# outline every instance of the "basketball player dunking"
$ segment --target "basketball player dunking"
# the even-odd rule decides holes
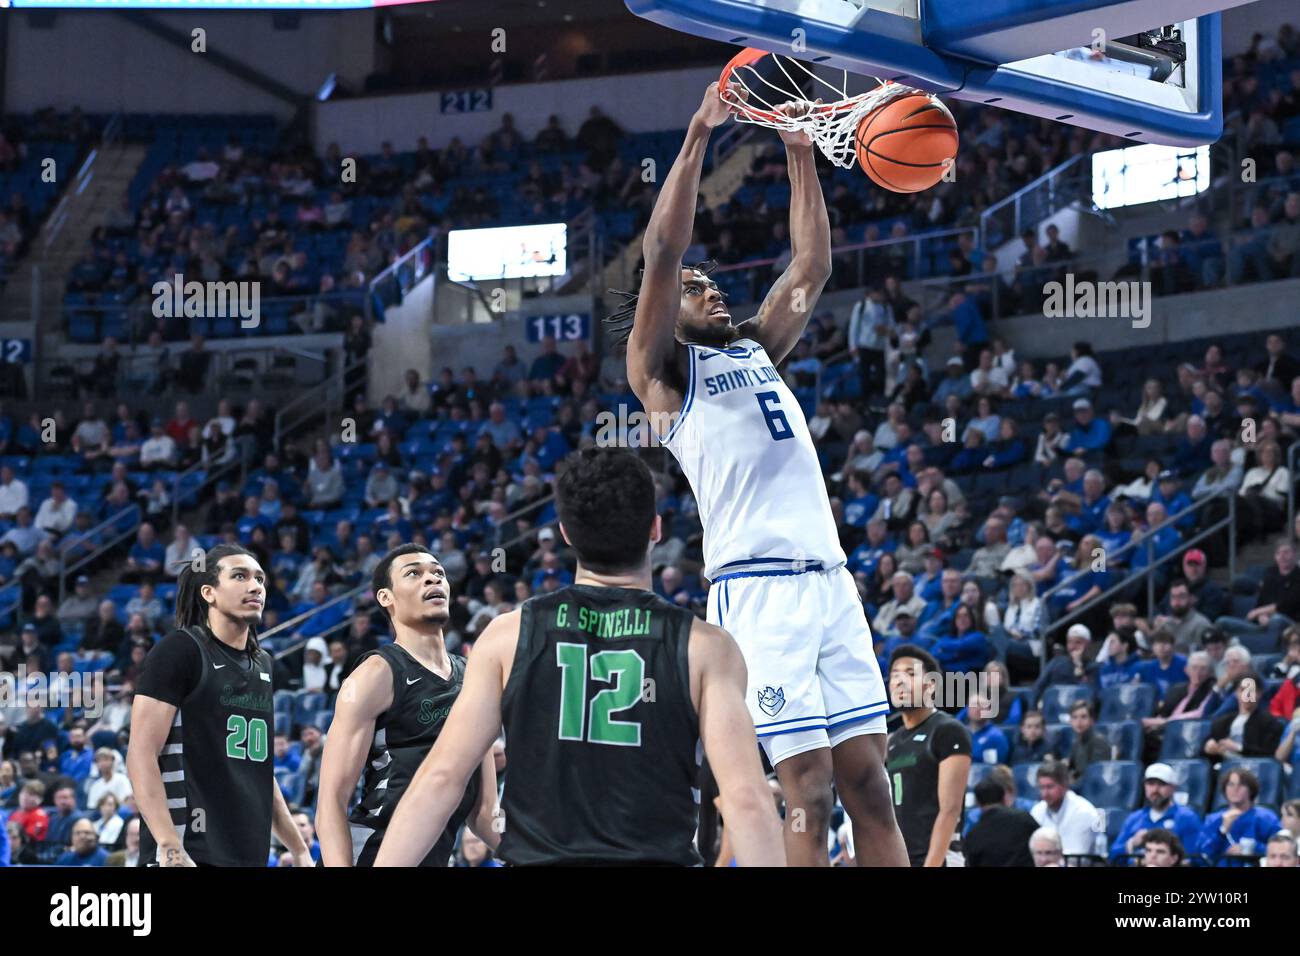
[[[706,575],[712,583],[707,619],[733,633],[746,659],[749,680],[746,697],[759,738],[780,780],[788,808],[785,841],[790,865],[828,865],[827,835],[835,785],[852,824],[861,866],[908,865],[906,850],[892,808],[884,766],[887,697],[864,612],[840,545],[817,455],[798,402],[774,369],[799,341],[831,269],[830,228],[808,135],[783,131],[791,187],[790,224],[792,259],[752,319],[735,326],[716,285],[701,271],[681,265],[691,240],[702,164],[711,131],[730,114],[712,83],[690,124],[684,145],[660,193],[644,238],[644,271],[627,348],[628,381],[653,421],[673,423],[659,439],[677,458],[694,491],[704,528]],[[794,116],[807,105],[787,104],[781,109]]]
[[[504,829],[499,856],[514,865],[694,865],[700,861],[692,842],[697,828],[696,783],[701,742],[717,781],[731,844],[740,866],[772,866],[784,863],[780,825],[762,771],[752,724],[743,701],[745,665],[732,637],[651,591],[650,553],[660,537],[653,479],[647,466],[628,450],[590,449],[571,456],[557,480],[556,501],[562,535],[578,555],[575,585],[533,599],[491,621],[474,646],[462,691],[442,733],[393,816],[375,865],[400,866],[418,863],[441,832],[467,779],[478,770],[504,723],[508,778],[502,801]]]
[[[409,782],[441,732],[462,684],[466,658],[448,653],[443,639],[451,604],[450,584],[438,559],[423,546],[408,543],[392,549],[376,566],[371,579],[376,601],[389,615],[396,640],[364,655],[340,689],[322,761],[317,827],[324,866],[370,866],[376,857],[388,824]],[[457,804],[447,826],[418,863],[423,866],[446,867],[461,825],[465,823],[494,850],[500,840],[491,823],[497,796],[495,767],[490,754],[467,784],[457,791]],[[348,817],[348,804],[364,767],[363,795]]]

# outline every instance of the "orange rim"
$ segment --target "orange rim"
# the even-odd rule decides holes
[[[722,70],[719,80],[719,97],[737,112],[742,113],[754,120],[781,123],[789,119],[784,114],[751,106],[742,99],[739,92],[731,87],[731,79],[736,70],[746,67],[751,67],[764,57],[771,55],[768,51],[750,47],[746,47],[733,57]],[[830,103],[815,104],[810,112],[823,115],[833,115],[851,109],[867,94],[862,94]]]

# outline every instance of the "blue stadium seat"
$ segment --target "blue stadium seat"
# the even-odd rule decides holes
[[[276,713],[284,712],[292,714],[297,694],[290,690],[276,690],[273,695],[273,708]],[[263,642],[267,639],[263,638]]]
[[[1142,742],[1142,730],[1140,722],[1136,720],[1126,720],[1110,723],[1096,723],[1096,731],[1112,745],[1113,760],[1137,760],[1141,758]]]
[[[294,772],[283,776],[277,775],[277,779],[286,802],[291,805],[301,804],[305,790],[305,778],[302,773]]]
[[[972,790],[976,785],[989,776],[994,769],[996,765],[984,763],[972,763],[968,777],[967,789]]]
[[[1206,811],[1210,795],[1211,766],[1208,760],[1200,759],[1171,759],[1166,762],[1174,772],[1176,784],[1175,799],[1203,816]]]
[[[1079,787],[1079,793],[1098,808],[1126,808],[1130,810],[1138,805],[1142,796],[1142,765],[1136,761],[1113,760],[1093,763],[1088,766]]]
[[[1160,756],[1163,761],[1196,759],[1202,757],[1204,744],[1210,729],[1210,720],[1188,720],[1169,721],[1165,724],[1162,746]]]
[[[1021,705],[1020,710],[1021,716],[1033,707],[1033,688],[1010,688],[1004,698],[1003,703],[1009,714],[1013,713],[1013,705],[1018,699]],[[1009,717],[1006,721],[1002,722],[1002,727],[1018,727],[1018,722],[1014,721]]]
[[[1048,744],[1049,751],[1067,758],[1074,742],[1074,732],[1072,726],[1068,723],[1047,723],[1044,729],[1044,737]]]
[[[1222,783],[1233,769],[1242,769],[1250,771],[1259,779],[1259,795],[1255,803],[1272,807],[1278,807],[1284,775],[1282,765],[1272,758],[1237,758],[1230,760],[1225,760],[1220,766],[1216,782],[1216,788],[1212,808],[1216,810],[1226,806],[1226,798],[1223,792]]]
[[[1286,793],[1286,799],[1290,800],[1295,799],[1300,799],[1300,773],[1295,770],[1293,765],[1293,769],[1288,779]]]
[[[1156,705],[1156,689],[1154,685],[1142,683],[1120,684],[1106,689],[1101,694],[1101,704],[1098,720],[1104,722],[1126,721],[1152,716]]]
[[[1122,830],[1128,816],[1131,811],[1127,809],[1114,807],[1098,807],[1099,812],[1103,814],[1105,818],[1107,845],[1112,844]]]
[[[1039,762],[1028,762],[1013,765],[1012,769],[1019,797],[1035,801],[1040,799],[1037,781],[1037,772],[1042,763]]]
[[[295,702],[293,714],[298,723],[304,723],[318,711],[324,708],[326,699],[324,694],[319,692],[304,692],[297,695]]]
[[[1093,690],[1088,685],[1053,685],[1044,690],[1042,709],[1047,723],[1066,723],[1069,719],[1069,710],[1075,700],[1082,699],[1092,702],[1093,698]]]

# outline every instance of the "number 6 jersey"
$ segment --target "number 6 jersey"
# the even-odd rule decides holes
[[[724,349],[688,344],[689,376],[682,408],[661,442],[676,457],[696,496],[704,532],[705,575],[713,581],[740,562],[755,563],[753,570],[819,563],[828,568],[845,564],[817,454],[802,411],[761,345],[750,339],[741,339]]]

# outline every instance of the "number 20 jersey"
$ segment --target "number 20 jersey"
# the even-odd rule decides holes
[[[661,442],[676,457],[696,496],[704,529],[705,576],[715,580],[729,564],[757,560],[818,562],[829,568],[845,563],[814,444],[801,408],[761,345],[750,339],[741,339],[724,349],[688,344],[688,385],[681,411]]]

